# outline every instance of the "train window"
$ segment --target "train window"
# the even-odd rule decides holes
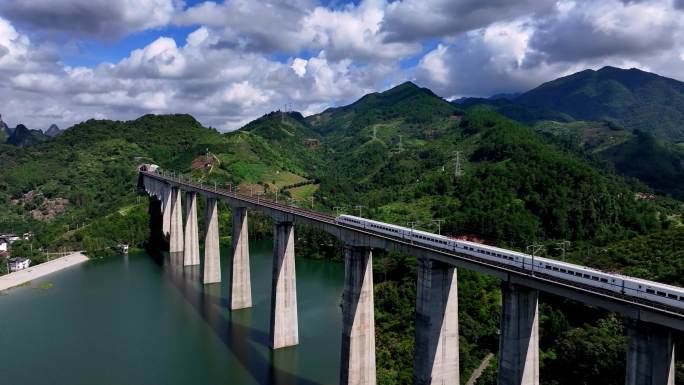
[[[565,273],[567,272],[566,269],[561,268],[560,271],[560,272]]]
[[[582,273],[578,272],[576,272],[575,275],[579,277],[582,277]]]
[[[572,275],[574,275],[574,272],[569,270],[568,269],[567,274]]]
[[[647,289],[646,292],[650,294],[655,294],[655,291],[651,289]]]
[[[684,301],[684,296],[680,296],[679,299],[680,301]]]
[[[592,280],[597,281],[599,280],[599,278],[595,276],[591,276]]]
[[[551,268],[554,270],[552,271],[559,271],[559,268],[555,267]]]
[[[667,293],[669,294],[667,294],[668,298],[676,299],[678,298],[677,295],[671,294]]]
[[[608,281],[609,280],[605,278],[601,278],[600,281],[604,283],[607,283]]]
[[[666,296],[666,293],[659,291],[658,291],[655,293],[659,296],[664,297]]]
[[[546,270],[547,269],[551,269],[551,266],[549,265],[545,265]]]

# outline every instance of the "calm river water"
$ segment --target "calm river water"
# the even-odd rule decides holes
[[[253,242],[251,254],[253,309],[228,312],[228,250],[222,250],[223,283],[204,287],[199,282],[199,268],[187,268],[176,271],[158,264],[145,253],[94,261],[43,278],[29,286],[16,288],[0,295],[0,384],[66,384],[70,385],[129,384],[230,384],[241,385],[262,384],[293,385],[336,384],[338,380],[341,320],[340,304],[343,279],[343,265],[302,259],[296,260],[300,346],[272,352],[268,347],[271,276],[271,242]],[[51,288],[37,288],[43,282],[53,283]]]

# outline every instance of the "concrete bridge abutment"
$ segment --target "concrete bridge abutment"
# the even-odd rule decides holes
[[[372,254],[371,248],[347,246],[345,250],[345,273],[342,306],[342,336],[340,378],[340,385],[376,385],[376,368],[374,314]]]
[[[197,216],[197,193],[191,192],[186,192],[186,213],[185,220],[184,243],[184,251],[183,253],[184,259],[183,266],[194,266],[200,264],[199,245],[199,236]]]
[[[271,311],[270,334],[271,349],[276,349],[298,345],[298,325],[294,242],[294,226],[292,222],[278,222],[274,223],[273,242],[273,257]]]
[[[213,198],[207,198],[206,202],[205,217],[205,224],[206,228],[205,233],[204,266],[203,283],[206,284],[221,282],[220,251],[218,224],[218,216],[217,199]]]
[[[234,206],[232,208],[232,250],[233,256],[231,268],[230,298],[231,302],[230,307],[232,310],[252,307],[249,248],[248,231],[248,223],[247,208]]]
[[[432,260],[420,258],[418,262],[417,293],[416,302],[416,339],[414,359],[414,385],[443,385],[457,383],[459,378],[459,336],[458,311],[457,270],[453,267]]]
[[[538,313],[538,291],[536,290],[505,282],[502,285],[502,297],[503,301],[501,323],[501,332],[499,344],[499,365],[497,379],[497,385],[539,385],[539,352]]]
[[[675,347],[671,330],[652,324],[636,321],[629,321],[627,325],[627,334],[629,338],[626,359],[626,385],[675,385]]]

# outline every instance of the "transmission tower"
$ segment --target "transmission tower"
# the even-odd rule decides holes
[[[461,176],[462,176],[461,159],[461,151],[456,151],[455,156],[455,165],[454,176],[457,178]]]
[[[559,242],[555,245],[557,245],[556,251],[557,250],[561,252],[562,261],[564,262],[565,260],[565,256],[567,248],[569,248],[571,246],[571,242],[566,240],[562,240],[564,241]]]

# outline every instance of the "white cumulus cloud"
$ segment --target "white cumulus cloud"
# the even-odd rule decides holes
[[[191,113],[203,123],[224,130],[234,129],[263,114],[288,106],[306,113],[317,113],[328,107],[350,102],[363,95],[411,79],[443,96],[487,96],[502,92],[524,91],[545,81],[577,71],[607,65],[639,68],[684,79],[684,7],[679,0],[494,0],[490,1],[462,0],[363,0],[349,3],[314,0],[247,0],[205,1],[187,6],[180,0],[0,0],[0,112],[10,124],[21,122],[37,129],[56,123],[63,127],[94,116],[126,120],[147,113]],[[69,56],[75,51],[85,55],[89,46],[98,44],[111,59],[85,65]],[[146,43],[121,51],[121,47],[143,39]],[[120,39],[138,33],[145,39],[129,38],[119,45]],[[190,28],[186,38],[181,33]]]

